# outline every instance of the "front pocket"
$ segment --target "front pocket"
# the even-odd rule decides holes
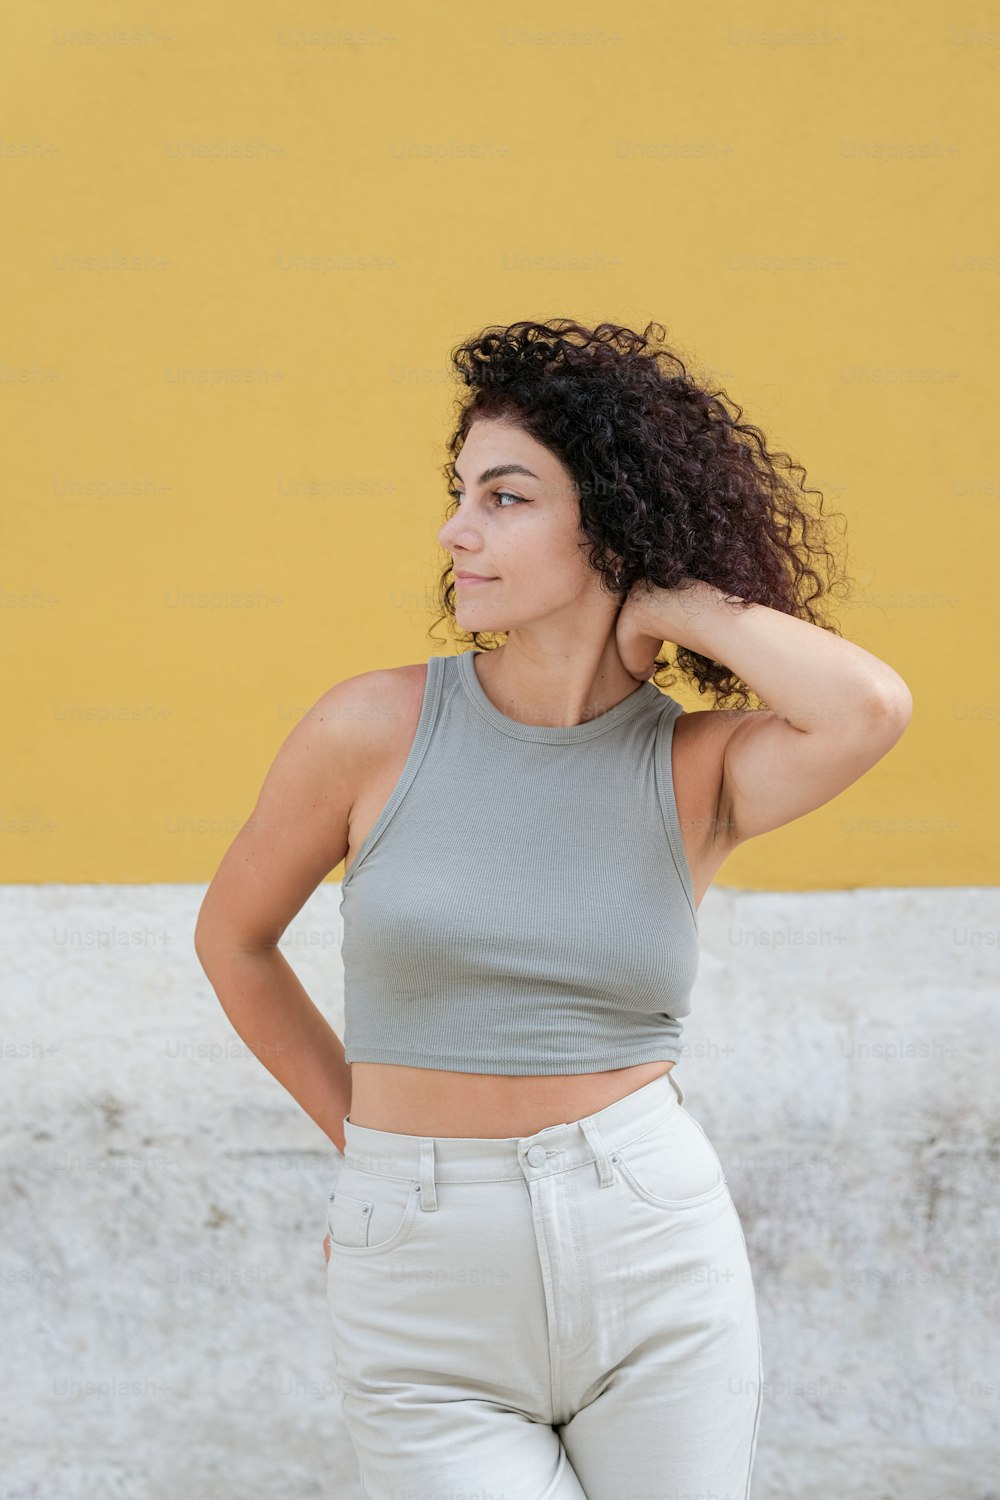
[[[331,1260],[334,1253],[372,1255],[400,1244],[411,1230],[419,1204],[418,1186],[408,1179],[390,1177],[368,1172],[345,1163],[329,1196],[327,1223],[331,1245]]]
[[[331,1242],[347,1247],[368,1246],[368,1230],[371,1217],[372,1204],[369,1200],[357,1199],[337,1190],[331,1200],[329,1221]]]
[[[613,1152],[611,1159],[616,1170],[633,1191],[648,1204],[668,1209],[687,1209],[711,1201],[727,1192],[728,1185],[720,1160],[700,1125],[678,1104],[666,1121],[644,1135]]]

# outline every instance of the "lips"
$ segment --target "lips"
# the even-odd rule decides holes
[[[495,581],[491,575],[480,575],[469,572],[455,570],[455,579],[466,581]]]

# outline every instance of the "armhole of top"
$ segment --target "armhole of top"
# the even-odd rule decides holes
[[[670,852],[696,927],[698,927],[698,913],[695,905],[693,881],[684,845],[675,795],[672,759],[673,733],[675,723],[684,711],[676,701],[664,693],[668,700],[661,712],[657,723],[654,771],[659,804]]]
[[[441,694],[445,657],[430,657],[427,663],[427,671],[421,707],[413,739],[398,780],[359,849],[357,854],[341,883],[342,894],[350,884],[356,871],[383,833],[413,780],[429,744],[436,719]]]

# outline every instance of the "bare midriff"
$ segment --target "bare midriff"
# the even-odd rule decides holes
[[[673,1061],[659,1060],[598,1073],[527,1076],[476,1074],[383,1063],[356,1062],[351,1065],[352,1092],[349,1119],[353,1124],[387,1132],[421,1136],[503,1138],[527,1136],[556,1123],[571,1123],[604,1108],[671,1070]]]

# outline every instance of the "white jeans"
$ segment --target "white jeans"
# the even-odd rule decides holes
[[[331,1249],[326,1282],[337,1383],[365,1494],[378,1500],[748,1500],[764,1379],[756,1304],[743,1231],[717,1154],[670,1072],[590,1116],[516,1139],[421,1137],[379,1131],[344,1120],[345,1145],[327,1207]]]

